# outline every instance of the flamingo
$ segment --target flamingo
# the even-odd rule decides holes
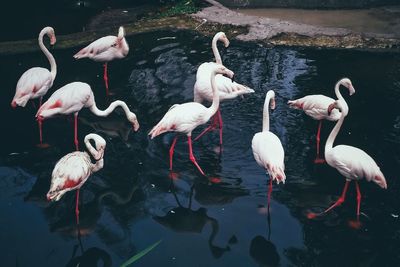
[[[288,103],[290,107],[303,110],[306,114],[314,119],[319,121],[319,123],[316,137],[317,147],[317,154],[314,163],[318,164],[326,162],[325,160],[320,158],[320,135],[322,124],[322,119],[333,121],[339,120],[341,113],[335,109],[329,114],[327,112],[329,105],[333,103],[335,99],[322,95],[307,95],[307,96],[294,100],[289,100]],[[342,97],[339,90],[341,84],[347,88],[348,88],[350,96],[355,93],[355,90],[350,79],[346,78],[341,78],[336,84],[334,90],[337,98]]]
[[[99,110],[96,105],[93,93],[90,86],[86,83],[78,82],[72,82],[56,90],[45,103],[41,106],[36,115],[37,121],[41,124],[44,119],[50,118],[58,114],[74,114],[74,142],[77,150],[79,151],[77,135],[77,124],[78,112],[84,107],[88,108],[96,115],[102,117],[108,116],[116,107],[121,106],[123,109],[128,120],[133,126],[133,130],[136,131],[139,129],[139,124],[136,115],[132,112],[129,109],[125,102],[119,100],[112,102],[106,110]]]
[[[284,150],[281,143],[279,138],[273,133],[269,131],[269,106],[271,109],[275,109],[275,94],[273,90],[269,90],[266,95],[263,111],[263,122],[262,131],[255,134],[252,140],[252,148],[254,157],[259,166],[265,169],[268,173],[270,178],[269,182],[268,197],[268,212],[270,207],[270,201],[272,190],[272,183],[275,179],[278,185],[280,182],[285,183],[286,177],[284,170],[285,169],[284,162]]]
[[[82,49],[72,57],[76,58],[74,59],[88,58],[93,60],[97,62],[104,62],[104,72],[103,76],[105,84],[107,97],[109,94],[108,78],[107,63],[115,59],[120,59],[126,57],[129,51],[129,47],[126,41],[125,36],[125,31],[123,27],[119,27],[118,36],[106,36],[98,39]]]
[[[151,139],[163,133],[171,131],[186,134],[188,138],[189,154],[190,159],[200,172],[201,174],[205,176],[204,172],[198,164],[193,154],[192,147],[192,142],[191,138],[192,132],[197,126],[204,124],[217,112],[219,105],[219,95],[217,90],[216,79],[216,74],[224,74],[230,77],[233,77],[234,73],[221,65],[217,64],[213,66],[211,73],[211,83],[213,91],[213,98],[212,105],[208,108],[196,102],[192,102],[181,104],[176,104],[171,107],[160,121],[149,133]],[[172,162],[175,145],[177,141],[178,135],[173,140],[173,141],[169,151],[170,165],[170,169],[172,172]]]
[[[102,137],[96,134],[89,134],[85,136],[84,142],[89,152],[90,153],[77,151],[70,153],[61,158],[56,164],[53,170],[50,188],[47,194],[48,201],[58,201],[65,193],[76,189],[76,207],[75,209],[77,226],[79,223],[79,193],[80,189],[92,173],[96,172],[103,168],[104,164],[104,159],[103,159],[106,142]],[[90,140],[95,142],[95,148],[91,145]],[[94,165],[91,161],[91,155],[95,161]]]
[[[211,73],[216,65],[222,65],[222,60],[217,47],[217,41],[222,41],[227,48],[229,45],[229,41],[224,32],[218,32],[214,37],[212,41],[212,49],[216,62],[207,62],[200,65],[196,74],[196,81],[194,87],[194,102],[201,103],[205,101],[212,102],[213,98],[213,93],[210,81]],[[234,82],[230,79],[221,75],[216,75],[216,85],[218,90],[220,101],[236,98],[237,96],[254,92],[254,90],[244,85]],[[218,109],[216,114],[213,118],[212,124],[202,131],[195,139],[195,141],[197,140],[207,132],[212,130],[219,126],[220,141],[220,145],[222,145],[222,133],[223,123],[220,109]]]
[[[387,190],[387,184],[384,175],[374,160],[367,153],[360,149],[352,146],[344,145],[338,145],[333,148],[333,144],[338,133],[349,110],[348,106],[344,98],[340,96],[339,99],[330,105],[327,110],[328,114],[334,109],[340,109],[341,113],[340,118],[328,137],[325,147],[325,157],[328,164],[332,167],[337,169],[341,175],[345,176],[346,182],[342,193],[337,201],[323,212],[316,214],[312,213],[308,214],[309,219],[320,215],[325,214],[332,209],[340,205],[344,202],[346,193],[349,185],[349,182],[353,180],[355,181],[357,197],[357,218],[359,220],[361,199],[361,193],[358,182],[360,180],[364,177],[368,181],[372,181],[382,188]]]
[[[50,39],[50,44],[53,45],[56,43],[56,38],[54,30],[52,27],[46,27],[41,30],[38,38],[39,46],[49,61],[51,69],[50,72],[48,69],[40,67],[35,67],[31,68],[24,72],[20,78],[17,83],[15,95],[11,103],[11,107],[15,108],[18,106],[25,107],[26,103],[31,99],[39,98],[40,99],[39,103],[40,107],[42,103],[42,97],[47,93],[48,89],[52,86],[56,76],[57,72],[57,68],[55,60],[53,56],[45,46],[43,40],[44,35],[47,35]],[[40,145],[43,145],[42,140],[42,135],[41,124],[39,124],[40,141]]]

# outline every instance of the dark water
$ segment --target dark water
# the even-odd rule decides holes
[[[116,98],[126,101],[138,116],[141,126],[139,133],[132,133],[121,112],[102,121],[85,110],[80,113],[79,133],[81,142],[87,133],[96,132],[107,139],[104,169],[92,176],[81,189],[81,208],[82,248],[77,240],[74,212],[75,193],[68,193],[57,203],[48,203],[45,198],[53,168],[57,160],[74,149],[72,123],[64,117],[50,119],[44,123],[44,138],[52,146],[44,151],[35,148],[38,137],[33,108],[30,104],[24,109],[11,110],[10,104],[18,78],[28,67],[48,65],[42,54],[30,54],[1,58],[2,87],[1,108],[2,119],[0,169],[0,247],[2,253],[1,266],[76,266],[80,260],[80,266],[118,266],[128,258],[158,240],[163,242],[134,266],[400,266],[400,204],[398,175],[400,158],[400,56],[395,54],[378,54],[355,51],[271,49],[252,44],[232,42],[230,47],[222,52],[225,64],[236,73],[237,80],[257,90],[253,95],[222,103],[222,113],[225,124],[223,154],[218,153],[218,133],[213,132],[194,144],[194,151],[199,163],[208,175],[220,177],[222,183],[210,184],[189,161],[186,142],[178,142],[174,164],[179,179],[171,180],[168,175],[168,149],[174,135],[166,134],[153,140],[147,138],[148,131],[173,104],[192,100],[196,69],[199,64],[212,59],[209,39],[186,32],[160,32],[134,36],[129,41],[131,48],[128,58],[109,64],[111,88]],[[387,178],[388,190],[383,190],[374,184],[363,181],[360,186],[363,194],[361,228],[357,230],[348,225],[355,220],[356,205],[355,190],[352,184],[345,203],[325,217],[310,221],[306,217],[307,210],[322,210],[338,198],[344,183],[343,177],[328,165],[314,166],[316,121],[286,106],[287,100],[309,94],[320,93],[332,96],[334,83],[344,76],[351,78],[357,94],[348,99],[350,111],[335,144],[350,144],[366,150],[377,161]],[[271,130],[280,137],[286,153],[287,184],[274,187],[269,227],[266,212],[267,177],[254,161],[251,150],[251,137],[261,129],[262,109],[265,93],[272,88],[277,94],[277,108],[271,117]],[[69,82],[82,81],[92,84],[99,107],[106,107],[101,65],[87,60],[73,61],[74,50],[54,50],[59,72],[51,92]],[[323,144],[334,123],[323,124],[322,137]]]

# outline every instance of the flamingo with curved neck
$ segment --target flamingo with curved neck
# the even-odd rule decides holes
[[[210,81],[211,73],[215,65],[222,65],[222,60],[217,47],[217,42],[220,41],[224,43],[225,47],[229,47],[229,41],[224,32],[218,32],[214,37],[212,41],[212,49],[216,62],[207,62],[200,65],[196,74],[196,82],[194,86],[194,102],[201,103],[205,101],[211,102],[214,95],[212,90],[212,86]],[[237,83],[221,75],[216,75],[216,86],[218,90],[220,101],[236,98],[237,96],[254,92],[254,90],[246,86]],[[207,132],[215,129],[219,126],[220,144],[222,147],[222,135],[223,123],[220,109],[218,109],[216,114],[213,118],[212,124],[202,131],[195,139],[195,142]]]
[[[88,108],[96,115],[102,117],[108,116],[115,108],[120,107],[124,110],[127,119],[133,126],[134,131],[139,130],[139,124],[136,116],[128,107],[125,102],[119,100],[112,102],[106,110],[100,110],[96,105],[93,92],[88,84],[80,82],[74,82],[66,85],[55,91],[45,103],[41,107],[35,115],[40,125],[43,120],[58,114],[74,114],[74,142],[77,150],[79,151],[77,135],[77,124],[78,112],[84,107]]]
[[[374,160],[364,151],[355,147],[346,145],[338,145],[333,148],[333,144],[348,113],[349,109],[347,104],[343,97],[339,93],[338,100],[331,104],[328,108],[327,112],[329,113],[335,108],[340,110],[341,114],[340,118],[328,137],[325,147],[325,157],[328,164],[338,170],[338,172],[344,176],[346,180],[342,194],[336,202],[324,211],[317,214],[311,213],[307,216],[310,218],[324,214],[336,207],[340,205],[345,201],[345,197],[350,181],[354,180],[356,185],[357,199],[357,218],[359,220],[361,199],[361,192],[359,186],[358,181],[364,178],[368,181],[372,181],[385,190],[387,186],[386,180],[382,172]]]
[[[314,119],[319,121],[317,133],[316,138],[316,159],[313,161],[316,163],[323,163],[326,161],[320,157],[320,136],[322,124],[322,120],[337,121],[340,117],[340,112],[335,109],[329,114],[327,112],[329,105],[333,103],[335,99],[322,95],[307,95],[307,96],[294,100],[289,100],[288,103],[290,107],[303,110],[306,114]],[[341,85],[347,87],[350,95],[354,94],[355,90],[350,79],[346,78],[341,78],[335,85],[334,89],[337,99],[343,99],[339,89]]]
[[[47,58],[50,64],[50,72],[48,69],[40,67],[35,67],[31,68],[24,72],[18,81],[16,88],[16,92],[11,103],[11,107],[15,108],[18,106],[24,107],[30,99],[34,99],[39,98],[39,108],[42,102],[42,98],[53,84],[57,73],[57,68],[55,60],[53,56],[46,47],[43,42],[44,35],[47,35],[50,39],[50,44],[53,45],[56,43],[56,38],[53,27],[44,27],[39,34],[38,39],[39,46],[40,48]],[[42,142],[42,135],[41,124],[39,124],[39,133],[40,145],[44,146]]]
[[[263,115],[262,132],[256,133],[252,140],[252,147],[253,155],[255,159],[259,166],[265,169],[269,175],[270,183],[269,181],[268,198],[268,213],[270,206],[270,200],[272,192],[272,181],[276,181],[279,185],[280,182],[285,183],[286,177],[284,170],[284,150],[280,141],[278,137],[273,133],[269,131],[269,108],[274,109],[276,105],[275,100],[275,94],[273,90],[269,90],[266,95],[263,110]]]
[[[171,131],[186,134],[188,138],[189,152],[190,159],[200,172],[203,175],[205,175],[203,171],[197,162],[193,154],[192,147],[192,142],[191,138],[192,132],[196,127],[207,122],[217,111],[219,107],[219,97],[216,82],[216,74],[223,74],[233,78],[233,72],[221,65],[215,64],[211,72],[210,82],[213,90],[213,100],[211,106],[208,108],[201,104],[195,102],[191,102],[182,104],[176,104],[172,106],[156,126],[153,127],[149,134],[153,140],[153,138],[163,133]],[[178,136],[176,136],[173,141],[169,151],[170,161],[170,170],[172,170],[172,162],[174,149]]]
[[[47,194],[47,199],[50,201],[58,201],[68,191],[76,190],[76,209],[75,207],[77,225],[79,225],[79,190],[87,180],[91,174],[103,168],[104,164],[104,160],[103,158],[106,145],[106,141],[100,136],[96,134],[89,134],[85,136],[84,142],[89,152],[90,153],[77,151],[70,153],[61,158],[56,164],[53,170],[50,188]],[[92,155],[96,162],[92,164],[90,155]],[[90,140],[93,140],[95,144],[95,148],[91,145]]]

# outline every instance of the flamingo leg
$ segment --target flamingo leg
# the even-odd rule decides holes
[[[220,146],[222,146],[223,142],[223,123],[222,116],[219,108],[217,112],[218,120],[219,129],[220,141]]]
[[[268,204],[267,208],[268,206],[268,213],[269,215],[270,207],[270,201],[272,193],[272,185],[273,187],[272,183],[273,179],[271,177],[270,179],[268,191],[268,201],[267,206]]]
[[[79,193],[80,189],[78,188],[76,192],[76,205],[75,209],[76,217],[76,222],[78,226],[79,224]]]
[[[199,134],[194,140],[195,141],[196,141],[201,138],[204,134],[210,131],[214,130],[219,122],[219,119],[217,114],[214,114],[212,121],[212,123]]]
[[[40,145],[41,145],[43,144],[42,139],[42,126],[43,120],[39,118],[38,118],[37,122],[38,120],[39,133]]]
[[[40,97],[39,102],[39,109],[42,105],[42,98],[44,97]]]
[[[328,212],[334,208],[341,205],[345,200],[345,195],[346,195],[349,183],[349,181],[346,181],[342,194],[338,200],[331,206],[322,213],[326,213]]]
[[[104,72],[103,76],[105,84],[106,90],[106,95],[109,96],[109,92],[108,79],[108,66],[107,62],[103,64],[104,68]]]
[[[189,154],[189,157],[190,159],[200,172],[204,177],[205,175],[205,174],[201,168],[198,164],[193,154],[192,147],[192,142],[191,137],[192,136],[188,135]]]
[[[169,156],[170,166],[169,170],[172,171],[173,164],[173,160],[174,148],[176,144],[178,138],[178,134],[177,137],[176,135],[171,145],[169,152]]]
[[[316,160],[315,158],[314,163],[318,164],[326,162],[325,161],[325,160],[321,158],[320,157],[320,135],[322,124],[322,120],[319,121],[319,122],[316,138],[316,146],[317,151]]]
[[[78,113],[75,113],[74,116],[74,141],[76,149],[77,152],[79,150],[78,133]]]
[[[33,99],[31,101],[33,109],[36,109],[36,105]]]
[[[355,181],[356,186],[357,198],[357,218],[359,219],[360,212],[361,196],[362,198],[359,186],[358,181]]]

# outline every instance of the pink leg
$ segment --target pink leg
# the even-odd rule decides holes
[[[106,95],[109,96],[109,92],[108,79],[108,73],[107,68],[108,70],[107,66],[108,66],[107,62],[103,64],[104,68],[104,74],[103,76],[105,84],[106,90]]]
[[[357,218],[359,219],[360,212],[361,196],[362,198],[359,186],[358,181],[355,181],[356,185],[357,199]]]
[[[320,120],[319,123],[316,139],[317,155],[315,161],[314,159],[314,163],[318,164],[325,163],[325,160],[321,158],[320,157],[319,152],[320,154],[320,135],[322,124],[322,120]]]
[[[203,171],[199,165],[198,164],[193,154],[192,147],[192,143],[191,136],[188,136],[189,153],[189,157],[190,159],[193,163],[198,169],[203,176],[205,176],[204,172]]]
[[[201,138],[204,134],[215,129],[219,121],[218,116],[217,114],[214,114],[212,121],[212,123],[197,136],[194,140],[195,141],[196,141]]]
[[[219,108],[217,112],[218,120],[219,128],[220,142],[220,146],[222,146],[223,142],[223,135],[222,137],[223,129],[223,125],[222,116]]]
[[[40,145],[41,145],[43,144],[42,139],[42,122],[43,120],[39,118],[38,118],[37,122],[38,120],[39,133]]]
[[[175,137],[170,148],[169,153],[170,165],[170,169],[168,170],[172,171],[173,167],[172,169],[173,165],[173,160],[174,148],[176,144],[178,137],[179,136],[175,136]]]
[[[76,222],[78,226],[79,224],[79,193],[80,189],[78,188],[76,192],[76,206],[75,210],[76,216]]]
[[[272,183],[273,179],[271,177],[270,180],[268,192],[268,212],[269,214],[270,206],[270,202],[272,191]]]
[[[348,188],[349,182],[350,181],[346,181],[342,194],[338,200],[332,205],[324,211],[320,213],[314,214],[316,213],[310,213],[306,216],[310,219],[314,218],[321,215],[325,214],[334,208],[341,205],[345,200],[345,196]]]
[[[78,125],[77,127],[78,121],[78,113],[75,113],[74,116],[74,141],[76,149],[76,151],[79,151],[78,133]]]

